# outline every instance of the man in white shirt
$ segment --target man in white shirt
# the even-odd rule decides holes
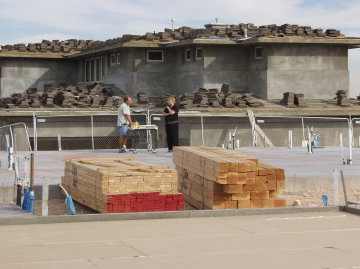
[[[124,103],[120,105],[118,112],[118,114],[117,125],[120,137],[119,138],[119,152],[121,153],[126,152],[126,145],[128,137],[129,132],[129,128],[132,128],[133,125],[130,114],[130,107],[129,107],[132,103],[133,102],[131,97],[127,96],[125,97],[124,98]]]

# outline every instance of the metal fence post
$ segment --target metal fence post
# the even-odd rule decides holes
[[[349,161],[348,159],[347,164],[352,164],[352,132],[353,134],[352,129],[352,124],[351,115],[350,118],[348,122],[349,126],[348,131],[349,147]]]
[[[93,152],[94,150],[94,124],[93,115],[90,115],[91,119],[91,135],[92,147]]]
[[[340,175],[338,170],[336,169],[334,169],[333,172],[333,204],[334,206],[338,206],[339,204],[339,179]]]
[[[201,128],[202,142],[203,147],[205,145],[204,136],[204,130],[203,117],[202,113],[200,113],[201,123]]]
[[[33,113],[33,134],[34,148],[35,153],[37,150],[37,124],[36,120],[35,111]]]

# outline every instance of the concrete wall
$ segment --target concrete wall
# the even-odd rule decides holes
[[[247,47],[230,46],[225,48],[223,47],[209,47],[211,46],[205,48],[204,53],[204,88],[216,88],[220,89],[223,83],[231,85],[234,89],[239,90],[244,90],[249,88],[249,82],[248,78],[249,74],[249,48]]]
[[[294,44],[288,45],[262,45],[262,59],[255,59],[255,46],[202,46],[203,52],[202,59],[195,59],[196,46],[163,49],[164,55],[164,62],[147,62],[147,48],[126,48],[116,51],[92,56],[104,56],[104,67],[103,82],[107,84],[113,84],[130,95],[135,95],[139,92],[144,92],[153,96],[158,96],[169,93],[182,94],[186,92],[195,92],[199,87],[212,88],[220,88],[223,83],[230,84],[236,90],[244,90],[252,92],[262,98],[275,99],[280,99],[285,91],[291,91],[304,93],[306,98],[332,98],[337,90],[349,90],[348,49],[342,46]],[[4,58],[0,60],[1,72],[0,86],[1,90],[1,96],[8,96],[15,92],[24,91],[30,87],[36,87],[42,91],[44,84],[56,84],[60,82],[75,83],[79,81],[84,81],[84,59],[76,60],[60,59]],[[109,65],[110,54],[120,52],[120,64]],[[185,61],[185,49],[192,49],[192,57],[191,61]]]
[[[231,84],[236,90],[244,90],[248,88],[249,83],[248,74],[249,56],[248,54],[249,48],[231,46],[226,49],[214,46],[206,47],[201,47],[203,51],[203,57],[200,59],[196,59],[195,54],[196,46],[189,46],[180,48],[164,49],[164,62],[148,62],[146,58],[147,49],[141,48],[120,50],[122,63],[110,66],[107,62],[104,77],[104,83],[108,84],[112,84],[125,91],[130,95],[134,95],[138,92],[145,92],[150,95],[157,96],[170,93],[179,94],[196,91],[199,87],[212,88],[220,88],[223,83]],[[185,60],[185,49],[191,49],[192,53],[192,59],[188,61]],[[109,54],[104,54],[105,58],[108,62]]]
[[[249,74],[248,78],[249,84],[248,90],[253,93],[262,98],[266,99],[268,97],[267,90],[268,92],[267,85],[267,79],[268,79],[267,75],[268,61],[267,57],[268,51],[266,46],[262,46],[262,58],[258,59],[255,56],[255,47],[248,47],[249,64],[248,69],[249,67]]]
[[[282,93],[287,91],[300,92],[305,94],[305,98],[326,99],[333,98],[337,90],[349,90],[348,52],[348,48],[343,46],[315,45],[272,45],[266,47],[266,51],[268,59],[267,68],[267,98],[272,99],[278,99],[282,97]]]
[[[44,90],[44,84],[51,84],[55,85],[61,82],[76,83],[78,79],[78,66],[77,61],[66,60],[62,59],[46,59],[24,58],[1,58],[0,61],[1,72],[0,79],[0,93],[1,97],[7,97],[14,93],[23,92],[29,88],[34,87],[41,91]]]
[[[125,49],[118,51],[121,56],[120,64],[110,65],[109,62],[109,54],[105,54],[106,64],[105,73],[103,82],[107,84],[113,84],[130,95],[135,95],[139,92],[144,92],[152,96],[156,96],[168,93],[173,89],[172,85],[173,81],[172,73],[173,67],[173,62],[175,57],[174,52],[170,50],[164,51],[164,62],[147,62],[147,49],[143,48],[138,48],[136,49]]]
[[[196,59],[195,52],[196,47],[188,46],[190,47],[185,47],[173,49],[174,57],[174,65],[172,74],[173,78],[172,86],[174,90],[173,92],[177,94],[182,94],[186,92],[194,92],[200,87],[204,87],[204,56],[200,59]],[[185,49],[191,49],[192,53],[192,59],[187,61],[185,59]],[[204,55],[204,47],[203,50]]]

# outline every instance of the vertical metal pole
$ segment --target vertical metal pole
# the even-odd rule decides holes
[[[341,169],[340,172],[342,183],[344,195],[345,203],[346,206],[348,206],[348,202],[346,188],[345,181],[344,177],[343,172]]]
[[[308,150],[309,154],[312,154],[313,152],[311,140],[311,132],[308,132]]]
[[[350,117],[349,124],[348,136],[349,142],[349,159],[347,163],[350,164],[352,164],[352,121]]]
[[[33,112],[33,135],[34,147],[34,151],[37,151],[37,126],[35,112]]]
[[[48,216],[48,203],[49,187],[48,182],[44,182],[42,188],[42,216]]]
[[[338,206],[339,204],[339,171],[336,169],[334,169],[333,172],[333,204],[334,206]]]
[[[91,117],[91,133],[92,145],[92,149],[94,152],[94,126],[93,115],[89,116]]]
[[[201,121],[201,127],[202,141],[202,145],[204,146],[205,145],[204,136],[204,128],[203,121],[203,117],[202,113],[200,113]]]
[[[13,127],[9,126],[10,134],[11,142],[11,146],[14,150],[15,147],[14,142],[14,138],[12,130],[12,128]]]
[[[291,149],[293,148],[293,139],[292,130],[289,130],[289,137],[288,144],[288,148]]]
[[[34,158],[34,153],[31,153],[30,158],[31,165],[30,168],[30,186],[31,190],[33,190],[34,182],[34,163],[35,159]]]
[[[61,141],[61,134],[58,134],[58,151],[61,151],[62,150]]]
[[[16,140],[17,137],[15,133],[14,136],[14,153],[17,154],[17,138]]]
[[[305,134],[304,123],[304,119],[302,116],[301,120],[302,118],[302,126],[303,136],[303,140],[305,140]]]

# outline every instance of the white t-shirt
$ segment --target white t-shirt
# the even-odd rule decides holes
[[[125,116],[126,115],[130,115],[130,107],[126,103],[122,103],[124,104],[121,104],[118,111],[118,115],[117,126],[120,126],[124,124],[129,124],[129,122]]]

